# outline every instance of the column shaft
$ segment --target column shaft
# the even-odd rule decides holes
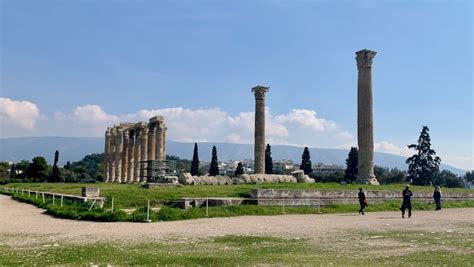
[[[109,163],[108,173],[110,178],[109,179],[110,182],[114,182],[115,180],[115,148],[116,136],[115,132],[116,132],[115,128],[112,128],[110,131],[111,136],[110,136]]]
[[[127,174],[129,183],[133,183],[134,181],[134,154],[135,150],[134,145],[135,147],[135,142],[134,135],[135,137],[135,132],[134,130],[130,130],[129,133],[129,137],[128,156],[128,172]]]
[[[122,171],[121,182],[124,183],[128,182],[128,155],[129,139],[129,135],[128,130],[124,130],[126,131],[123,131],[123,141],[122,160]]]
[[[134,173],[133,178],[134,176],[133,182],[138,182],[140,173],[139,172],[141,156],[141,129],[136,129],[135,135],[134,152],[134,169],[133,171]]]
[[[375,180],[374,169],[374,152],[373,129],[373,114],[372,91],[372,73],[371,75],[372,60],[377,53],[369,50],[363,50],[356,53],[356,57],[358,70],[358,111],[357,115],[358,129],[358,180],[363,182],[370,183]]]
[[[141,159],[142,163],[140,166],[140,182],[142,182],[146,181],[146,175],[147,175],[146,171],[148,156],[148,139],[149,133],[148,128],[149,127],[145,126],[142,133],[141,138]]]
[[[122,178],[122,159],[121,161],[122,155],[122,148],[123,150],[122,143],[122,138],[123,132],[120,128],[116,128],[116,132],[115,155],[115,177],[114,182],[116,182],[120,183]]]
[[[255,103],[255,126],[254,162],[254,173],[259,174],[265,174],[265,94],[270,88],[261,86],[257,86],[251,89],[254,93],[256,102]]]
[[[109,178],[110,179],[108,171],[109,167],[109,157],[110,139],[110,131],[107,127],[107,129],[105,133],[105,142],[103,166],[103,173],[105,181],[105,182],[109,182]]]

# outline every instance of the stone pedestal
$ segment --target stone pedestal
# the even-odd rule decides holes
[[[265,93],[269,91],[269,87],[257,86],[251,89],[255,96],[255,128],[254,161],[254,174],[264,174],[265,170]]]
[[[356,52],[356,57],[358,72],[358,110],[357,114],[358,130],[358,170],[357,179],[361,182],[373,184],[379,184],[374,174],[374,152],[373,129],[373,114],[372,91],[372,76],[371,71],[372,65],[372,61],[376,54],[376,52],[365,49],[360,51]]]

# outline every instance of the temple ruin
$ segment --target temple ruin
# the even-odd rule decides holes
[[[165,167],[164,163],[166,158],[166,133],[167,129],[162,116],[157,116],[149,119],[148,123],[144,122],[132,123],[122,123],[106,129],[105,136],[104,162],[105,178],[105,182],[129,183],[144,182],[160,175],[164,175]]]

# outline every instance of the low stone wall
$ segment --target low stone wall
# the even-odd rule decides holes
[[[206,205],[210,207],[217,206],[230,206],[250,204],[254,204],[255,201],[247,199],[241,198],[184,198],[180,199],[164,204],[185,209],[189,208],[198,207],[206,207]]]
[[[293,189],[251,189],[251,198],[256,200],[257,205],[273,206],[274,205],[300,206],[302,205],[315,206],[319,205],[323,206],[335,203],[347,204],[352,203],[358,203],[358,191],[330,190],[321,190],[309,189],[305,190]],[[371,191],[365,191],[369,204],[372,202],[380,202],[390,200],[401,200],[402,196],[401,192],[396,191],[375,190]],[[442,201],[451,201],[474,200],[474,192],[442,192]],[[411,200],[418,201],[422,201],[433,202],[433,192],[415,192]]]

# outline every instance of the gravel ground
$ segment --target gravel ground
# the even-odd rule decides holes
[[[215,218],[170,222],[144,223],[104,223],[59,219],[43,214],[44,210],[12,200],[8,196],[0,195],[0,245],[13,246],[25,246],[50,242],[83,243],[110,241],[123,241],[129,243],[180,238],[205,238],[226,235],[247,235],[272,236],[286,238],[304,238],[316,241],[323,239],[334,232],[408,230],[439,232],[465,232],[472,231],[472,227],[463,227],[468,225],[472,226],[474,222],[474,208],[446,209],[439,211],[415,211],[412,219],[402,219],[399,212],[367,212],[365,216],[359,216],[356,211],[352,214],[312,215],[251,216],[247,216],[227,218]]]

